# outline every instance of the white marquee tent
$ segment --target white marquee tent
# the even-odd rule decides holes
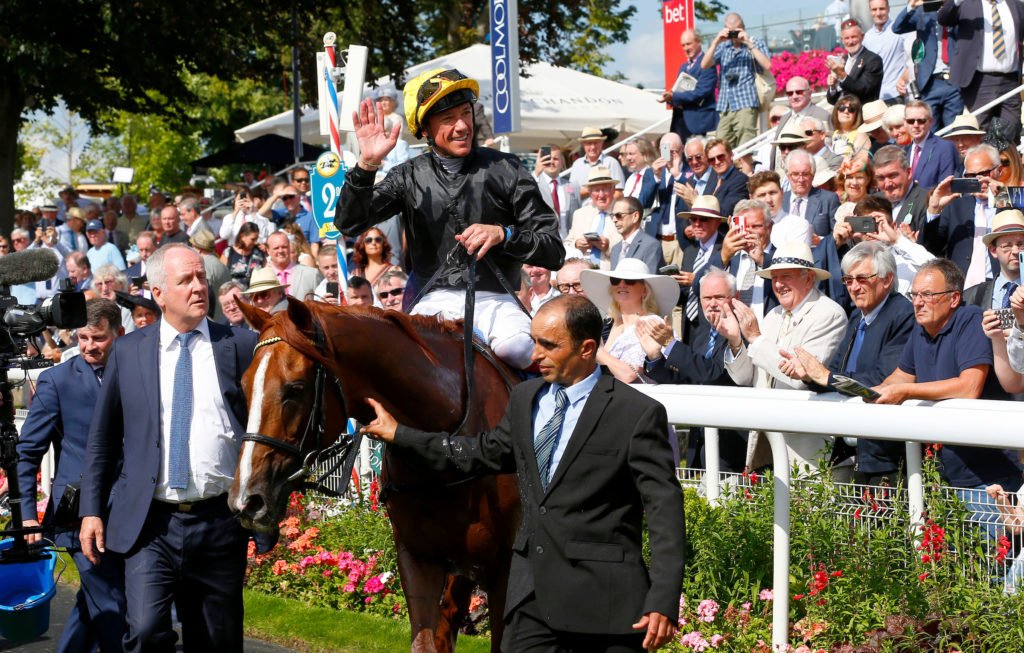
[[[662,121],[666,122],[653,132],[660,133],[667,131],[670,114],[652,93],[602,78],[540,62],[527,67],[528,77],[520,77],[521,113],[522,131],[509,135],[513,151],[533,150],[546,143],[567,143],[578,137],[584,127],[590,126],[614,128],[625,134],[638,132]],[[407,69],[406,80],[430,68],[455,68],[481,82],[481,99],[489,116],[492,97],[489,45],[478,44]],[[239,129],[235,133],[238,140],[243,142],[270,133],[292,137],[292,111],[287,111]],[[319,134],[319,112],[314,108],[305,107],[301,121],[303,141],[309,143],[326,143],[327,139]],[[378,80],[378,86],[395,88],[388,77]]]

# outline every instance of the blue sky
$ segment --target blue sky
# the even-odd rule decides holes
[[[650,87],[663,85],[663,37],[660,10],[661,1],[656,0],[632,0],[637,9],[628,43],[619,44],[610,49],[613,60],[605,69],[610,72],[615,71],[625,75],[627,83],[635,84],[640,83]],[[759,24],[763,18],[770,23],[786,20],[795,20],[800,16],[809,16],[824,10],[831,0],[777,0],[767,3],[763,0],[726,0],[722,3],[730,10],[740,13],[749,27]],[[891,0],[891,4],[905,4],[896,0]],[[765,16],[769,6],[772,15]],[[713,32],[709,29],[701,31]]]

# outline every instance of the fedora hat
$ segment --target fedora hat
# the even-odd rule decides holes
[[[618,180],[612,176],[610,169],[606,166],[600,165],[589,168],[588,175],[588,181],[582,186],[587,187],[612,183],[610,184],[617,184]]]
[[[863,105],[862,110],[863,122],[858,131],[866,134],[874,131],[884,126],[883,120],[889,107],[883,100],[876,100]]]
[[[782,145],[805,144],[808,140],[807,136],[792,123],[797,121],[791,121],[782,132],[776,140],[772,141],[772,145]]]
[[[680,292],[678,283],[671,276],[652,274],[643,260],[632,258],[623,258],[619,262],[614,271],[596,270],[583,270],[580,275],[580,281],[588,299],[598,307],[603,315],[608,315],[612,299],[609,291],[612,279],[642,280],[649,284],[653,292],[658,314],[667,315],[677,303]]]
[[[994,241],[1002,236],[1010,234],[1024,234],[1024,213],[1017,209],[1001,211],[995,215],[992,221],[992,231],[982,237],[983,243],[987,246],[991,245]]]
[[[703,195],[695,198],[693,205],[689,211],[681,211],[677,213],[677,217],[689,220],[692,216],[717,219],[724,219],[725,216],[721,215],[719,200],[713,195]]]
[[[965,113],[958,115],[951,124],[948,131],[943,136],[943,138],[949,138],[954,136],[973,135],[985,136],[986,132],[980,129],[978,121],[976,117],[965,111]]]
[[[288,287],[289,284],[281,284],[272,268],[268,266],[256,270],[251,274],[249,288],[241,293],[248,295],[279,288],[283,289]]]
[[[603,141],[607,138],[600,128],[594,127],[585,127],[582,131],[581,135],[578,140],[581,142],[592,141],[596,141],[598,140]]]
[[[814,267],[814,262],[810,247],[805,243],[798,241],[786,241],[779,246],[772,258],[771,266],[756,272],[757,276],[767,279],[771,279],[771,272],[776,270],[797,269],[807,269],[813,271],[818,281],[831,278],[830,272]]]
[[[200,229],[189,238],[189,243],[196,249],[204,251],[215,251],[215,237],[213,233],[207,229]]]

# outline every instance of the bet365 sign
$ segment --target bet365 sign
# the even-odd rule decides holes
[[[663,17],[665,75],[665,88],[672,88],[678,75],[679,67],[687,61],[680,45],[681,34],[688,29],[695,29],[694,0],[669,0],[663,3],[662,13]]]

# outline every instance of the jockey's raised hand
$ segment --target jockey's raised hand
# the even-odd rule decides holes
[[[364,169],[374,171],[380,167],[384,158],[396,145],[402,127],[397,121],[389,133],[385,130],[383,112],[378,112],[372,100],[367,98],[360,103],[358,111],[353,112],[353,121],[360,148],[360,156],[358,165]]]

